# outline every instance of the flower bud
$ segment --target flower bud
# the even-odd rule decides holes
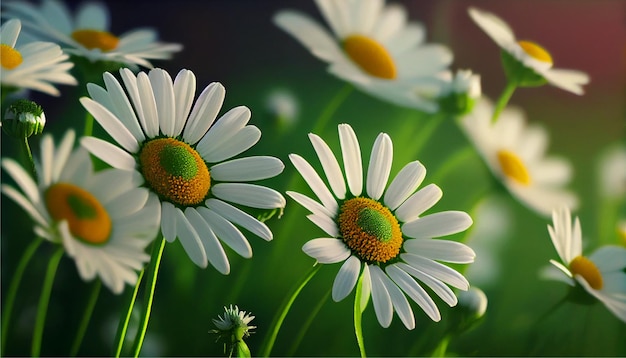
[[[37,103],[24,99],[20,99],[9,106],[5,113],[2,123],[2,130],[8,135],[20,139],[27,138],[33,135],[38,135],[42,133],[46,122],[43,110]]]
[[[250,357],[250,353],[249,349],[244,341],[256,326],[248,325],[255,317],[244,311],[240,311],[236,305],[234,309],[232,305],[228,308],[224,307],[225,311],[223,317],[218,315],[218,319],[212,319],[217,328],[208,332],[218,334],[218,340],[223,340],[225,353],[228,351],[231,357],[234,351],[238,357]]]
[[[474,73],[470,70],[458,70],[454,76],[447,72],[448,77],[445,81],[438,99],[441,110],[454,116],[461,116],[471,112],[477,99],[481,96],[481,89],[480,76]]]
[[[481,323],[486,311],[488,302],[487,298],[484,292],[478,288],[472,287],[467,291],[461,291],[458,296],[458,305],[454,311],[455,313],[452,318],[452,330],[458,334],[468,331]]]

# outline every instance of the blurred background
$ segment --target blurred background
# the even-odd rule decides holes
[[[549,153],[570,159],[576,172],[570,187],[581,197],[580,215],[586,254],[603,244],[618,243],[614,218],[606,220],[606,207],[614,198],[602,198],[599,194],[599,160],[610,147],[624,142],[624,99],[626,40],[626,2],[619,0],[422,0],[392,1],[406,6],[411,20],[425,23],[428,41],[447,45],[455,55],[451,69],[470,69],[481,76],[483,95],[495,100],[506,85],[497,46],[466,15],[470,5],[495,13],[508,22],[520,39],[535,40],[551,52],[556,67],[586,71],[592,80],[580,97],[550,86],[517,89],[510,103],[523,109],[530,123],[543,125],[550,133]],[[288,160],[288,153],[298,153],[319,169],[318,161],[306,136],[331,100],[346,84],[326,72],[324,63],[313,57],[301,44],[272,24],[271,18],[279,9],[294,8],[322,21],[313,1],[283,1],[233,0],[107,1],[111,13],[111,32],[117,35],[138,27],[156,27],[162,41],[182,43],[185,48],[170,61],[154,62],[173,76],[184,67],[197,75],[198,93],[211,82],[220,81],[228,90],[222,112],[242,104],[252,109],[252,122],[264,132],[260,142],[245,155],[265,154],[279,157],[287,165],[282,176],[261,183],[281,191],[293,190],[311,194],[304,183]],[[471,284],[483,289],[490,302],[482,325],[450,341],[449,354],[463,356],[626,356],[626,326],[599,303],[588,306],[565,303],[541,319],[568,292],[565,284],[539,279],[539,271],[557,256],[545,227],[551,220],[533,213],[503,193],[485,192],[491,177],[477,154],[436,180],[445,196],[430,212],[457,210],[472,212],[475,224],[469,233],[452,236],[473,246],[479,256],[467,272]],[[225,277],[212,268],[199,269],[187,257],[178,241],[166,245],[142,356],[223,356],[223,345],[207,332],[215,327],[210,320],[223,312],[223,306],[234,304],[256,316],[252,324],[259,326],[246,342],[255,356],[282,301],[315,262],[301,251],[303,243],[323,233],[305,218],[307,212],[289,199],[283,217],[266,222],[275,233],[272,243],[248,235],[255,256],[244,260],[227,248],[232,273]],[[451,155],[469,145],[453,121],[443,123],[418,154],[411,150],[411,140],[429,120],[427,115],[386,103],[354,90],[341,105],[320,135],[338,153],[337,123],[351,123],[360,140],[365,164],[377,133],[386,131],[395,143],[392,176],[409,161],[419,159],[428,170],[424,186]],[[297,298],[280,332],[273,351],[274,356],[354,356],[359,354],[353,330],[352,295],[337,304],[327,296],[340,265],[325,265]],[[418,328],[408,332],[396,315],[388,329],[379,326],[371,304],[363,314],[363,329],[367,353],[371,356],[430,355],[456,312],[436,297],[443,319],[434,323],[413,303]],[[42,346],[43,355],[67,356],[93,283],[82,283],[72,260],[63,257],[54,284]],[[39,293],[53,245],[44,244],[26,271],[14,310],[6,355],[28,355]],[[133,288],[129,287],[118,297],[103,288],[79,355],[110,355],[120,313],[126,309],[125,295]],[[2,299],[20,257],[34,235],[26,213],[2,195]],[[85,88],[62,87],[62,97],[31,96],[44,107],[48,123],[45,129],[57,138],[70,126],[81,130],[84,111],[77,99]],[[291,121],[280,120],[268,106],[269,99],[275,91],[291,94],[298,108]],[[2,157],[16,156],[16,143],[2,134]],[[38,138],[30,140],[38,156]],[[307,327],[312,312],[317,314]]]

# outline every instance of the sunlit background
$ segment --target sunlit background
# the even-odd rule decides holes
[[[602,244],[617,243],[613,220],[606,220],[598,194],[598,162],[605,149],[624,141],[624,94],[626,39],[626,2],[615,0],[509,0],[505,1],[413,0],[395,2],[407,6],[411,19],[426,24],[428,41],[447,45],[454,54],[453,69],[469,69],[481,75],[483,95],[495,100],[506,84],[496,45],[470,20],[466,9],[472,5],[498,14],[510,24],[519,38],[537,41],[551,52],[556,67],[582,70],[592,77],[584,96],[577,96],[550,86],[518,89],[510,103],[523,109],[529,122],[543,125],[550,132],[550,153],[569,158],[576,172],[571,187],[581,198],[580,215],[586,254]],[[199,91],[211,82],[220,81],[227,90],[222,112],[242,104],[252,109],[252,123],[264,131],[260,142],[246,153],[278,156],[287,166],[282,176],[262,182],[284,193],[287,189],[311,193],[288,160],[288,153],[297,153],[319,167],[306,133],[345,83],[325,72],[325,64],[312,56],[302,45],[272,24],[271,17],[285,7],[300,10],[322,21],[314,1],[188,0],[155,2],[156,1],[109,1],[113,34],[140,27],[155,27],[163,41],[183,43],[185,49],[169,61],[156,62],[173,76],[184,67],[196,73]],[[467,242],[479,255],[468,272],[470,283],[484,290],[490,302],[482,325],[450,342],[449,353],[464,356],[525,356],[529,355],[602,356],[626,356],[626,326],[599,303],[589,306],[565,303],[541,319],[568,291],[564,284],[539,279],[539,270],[557,257],[546,228],[551,221],[530,211],[502,192],[487,191],[491,178],[477,154],[436,180],[445,196],[431,211],[460,210],[472,213],[475,223]],[[315,261],[301,251],[303,243],[323,233],[305,218],[307,212],[289,199],[283,217],[266,222],[275,233],[272,243],[248,235],[255,256],[245,260],[226,248],[232,272],[225,277],[212,268],[200,269],[188,259],[178,240],[166,246],[158,280],[152,314],[142,356],[221,356],[224,348],[209,331],[225,305],[235,304],[257,316],[252,323],[258,327],[247,342],[255,356],[282,301]],[[424,184],[428,184],[445,160],[469,144],[452,120],[441,125],[420,152],[413,151],[411,141],[430,118],[414,110],[400,108],[353,90],[320,134],[337,154],[339,149],[337,123],[351,123],[360,140],[365,164],[377,133],[386,131],[395,143],[392,176],[409,161],[418,159],[429,169]],[[298,297],[278,336],[273,356],[354,356],[359,354],[353,329],[353,295],[336,304],[328,295],[340,264],[324,266]],[[435,324],[414,304],[417,328],[408,332],[396,315],[389,329],[381,328],[370,305],[362,316],[365,345],[369,356],[429,355],[439,341],[454,312],[436,297],[443,319]],[[67,355],[92,284],[82,282],[71,259],[63,258],[54,284],[42,346],[43,355]],[[7,355],[28,355],[39,293],[53,245],[45,244],[37,253],[25,276],[15,307]],[[116,327],[131,287],[118,297],[103,288],[79,355],[111,355]],[[34,238],[30,221],[22,210],[2,196],[2,298],[25,246]],[[86,89],[63,87],[60,99],[33,93],[33,98],[43,105],[48,122],[45,130],[59,138],[69,126],[81,131],[84,111],[77,99]],[[297,104],[297,114],[289,124],[278,120],[268,108],[268,98],[276,91],[290,92]],[[2,135],[2,157],[16,156],[15,141]],[[38,154],[38,138],[31,140],[34,152]],[[452,237],[463,241],[464,233]]]

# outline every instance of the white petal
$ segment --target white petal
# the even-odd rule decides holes
[[[200,215],[204,218],[218,238],[230,247],[238,254],[245,258],[249,258],[252,257],[252,249],[244,235],[230,222],[215,212],[204,207],[200,207],[196,209]]]
[[[185,251],[191,260],[198,266],[202,268],[206,267],[208,263],[206,253],[198,234],[194,228],[181,210],[175,207],[173,211],[176,222],[176,234]]]
[[[574,70],[558,69],[551,69],[548,70],[541,73],[546,80],[555,86],[578,95],[583,95],[584,91],[581,85],[589,83],[589,77],[586,73]]]
[[[194,99],[196,86],[196,78],[192,71],[184,69],[179,71],[174,81],[174,90],[176,105],[174,136],[179,136],[183,130],[187,120]]]
[[[449,240],[429,239],[411,239],[405,241],[403,247],[407,252],[416,254],[430,259],[452,263],[457,263],[464,264],[474,262],[475,254],[471,248],[461,243]]]
[[[306,217],[316,225],[329,235],[333,237],[339,237],[339,230],[337,225],[333,219],[325,215],[319,215],[311,214]]]
[[[286,204],[286,201],[280,193],[272,189],[258,185],[243,183],[218,183],[210,190],[214,196],[223,200],[251,207],[262,209],[267,209],[284,208]]]
[[[221,117],[202,138],[198,143],[196,148],[201,155],[206,159],[211,162],[208,158],[223,145],[227,143],[232,137],[248,123],[251,115],[250,110],[244,106],[239,106],[230,110]]]
[[[161,210],[162,214],[161,219],[161,229],[163,237],[169,242],[173,242],[177,236],[177,223],[175,213],[176,210],[178,210],[174,205],[164,200],[161,204]]]
[[[494,14],[489,12],[483,11],[473,7],[470,7],[468,11],[470,16],[478,26],[482,28],[501,48],[503,45],[516,41],[512,30],[504,21]]]
[[[149,78],[154,95],[156,104],[159,127],[162,133],[170,137],[174,136],[176,120],[175,113],[175,109],[174,88],[172,80],[169,74],[161,69],[158,68],[150,70],[149,74]]]
[[[394,308],[396,312],[407,329],[411,330],[415,328],[415,318],[412,310],[408,301],[405,296],[395,283],[385,274],[379,276],[380,277],[387,290],[389,294]]]
[[[11,159],[2,159],[2,168],[11,175],[11,176],[15,182],[26,196],[30,202],[35,203],[41,203],[41,197],[37,185],[30,176],[18,163]]]
[[[445,302],[451,307],[455,306],[459,302],[453,291],[445,284],[441,280],[436,279],[431,276],[419,271],[414,269],[407,265],[399,262],[397,269],[401,267],[407,270],[413,276],[425,284],[436,294]]]
[[[425,216],[413,221],[402,224],[402,232],[409,237],[418,239],[423,238],[428,238],[439,237],[454,234],[465,230],[472,225],[472,219],[467,213],[459,211],[446,211]]]
[[[2,193],[3,193],[14,201],[19,205],[40,225],[46,227],[49,225],[42,213],[40,213],[34,205],[20,193],[12,187],[5,185],[0,186]]]
[[[97,157],[113,167],[118,169],[129,170],[134,170],[136,163],[134,157],[119,147],[101,139],[94,137],[83,137],[80,142],[81,146]]]
[[[250,215],[235,207],[218,199],[211,198],[206,201],[206,206],[210,209],[216,212],[229,221],[242,227],[265,240],[268,241],[272,240],[273,236],[271,231],[266,225]]]
[[[106,93],[111,105],[112,110],[116,116],[126,127],[133,135],[138,142],[142,142],[145,140],[145,136],[140,126],[134,111],[121,85],[113,75],[105,71],[103,78],[107,89]],[[90,90],[90,95],[97,101],[103,103],[93,95]]]
[[[443,194],[442,190],[435,184],[429,184],[412,195],[398,207],[395,213],[398,218],[403,222],[410,222],[418,219],[420,215],[437,203],[441,198]]]
[[[217,82],[213,82],[206,87],[200,95],[193,108],[183,132],[183,136],[188,143],[197,143],[207,132],[217,116],[222,106],[225,96],[225,90],[224,86]]]
[[[412,269],[407,265],[400,264],[396,265],[387,266],[386,271],[391,279],[415,302],[419,305],[422,309],[433,321],[438,322],[441,320],[441,316],[437,306],[425,290],[406,272],[402,269]]]
[[[216,163],[231,158],[244,152],[257,143],[261,136],[261,131],[256,127],[252,125],[248,125],[243,128],[227,139],[227,141],[221,144],[211,152],[205,153],[200,152],[203,158],[210,163]]]
[[[137,152],[139,148],[138,143],[134,136],[131,133],[110,111],[100,104],[87,97],[84,97],[80,99],[81,104],[90,112],[97,121],[113,139],[125,149],[130,152],[133,153]]]
[[[368,196],[375,200],[379,200],[383,193],[389,177],[393,158],[393,144],[389,136],[385,133],[378,134],[378,136],[373,146],[370,158],[368,169],[366,187]]]
[[[330,217],[328,218],[334,217],[334,214],[329,212],[324,206],[310,198],[300,193],[291,191],[287,191],[286,194],[312,213],[316,215],[324,215]]]
[[[383,276],[385,275],[379,267],[374,265],[369,265],[371,278],[372,288],[371,294],[376,315],[377,318],[382,327],[387,328],[391,324],[393,309],[391,298],[387,289],[383,281]]]
[[[60,176],[63,169],[71,153],[74,146],[75,134],[74,130],[68,130],[57,148],[55,155],[55,160],[56,164],[52,171],[52,179],[57,180]]]
[[[363,183],[363,178],[361,154],[358,140],[351,126],[347,124],[340,124],[338,128],[339,130],[339,135],[346,177],[352,195],[357,196],[361,195]]]
[[[384,203],[392,211],[399,207],[419,186],[425,177],[426,173],[425,167],[418,161],[413,161],[404,166],[392,181],[387,190],[384,197]]]
[[[344,178],[336,158],[327,144],[317,135],[309,133],[309,138],[319,159],[331,188],[338,199],[345,199],[346,188]]]
[[[133,214],[142,208],[145,204],[147,202],[149,193],[147,189],[143,188],[134,188],[136,189],[129,190],[123,195],[116,198],[106,205],[107,210],[113,218],[119,218]]]
[[[156,102],[149,77],[145,72],[141,72],[137,75],[136,82],[143,115],[143,120],[145,121],[145,125],[144,129],[149,138],[153,138],[159,135],[159,128],[158,111]]]
[[[210,168],[211,176],[218,181],[235,181],[235,182],[260,180],[273,177],[281,173],[284,168],[284,164],[278,158],[267,156],[256,156],[236,159],[215,165]]]
[[[302,176],[311,189],[329,212],[333,213],[337,213],[339,208],[335,199],[322,180],[309,163],[299,155],[290,153],[289,158],[294,166]]]
[[[303,252],[321,263],[328,264],[340,262],[346,260],[351,254],[350,250],[341,239],[333,238],[320,238],[311,240],[304,244],[302,248]]]
[[[618,246],[612,245],[606,245],[599,248],[589,255],[589,259],[597,265],[601,272],[619,271],[626,267],[626,248]]]
[[[54,160],[54,146],[53,141],[51,135],[43,135],[40,145],[41,160],[40,181],[44,186],[49,186],[53,179],[52,176]]]
[[[350,256],[344,263],[340,269],[334,281],[332,289],[332,297],[335,302],[338,302],[342,300],[351,293],[359,277],[361,264],[360,260],[354,256]]]
[[[406,254],[401,254],[401,258],[412,267],[418,270],[444,282],[452,286],[466,291],[469,287],[469,283],[465,277],[451,268],[442,264],[417,255],[405,253]]]
[[[370,274],[369,265],[365,264],[363,268],[363,271],[361,275],[362,282],[360,302],[361,314],[365,309],[369,301],[371,293],[371,287],[372,287]]]
[[[207,256],[208,261],[221,273],[225,275],[230,272],[230,267],[228,259],[224,250],[220,244],[216,236],[211,229],[209,225],[195,209],[189,207],[185,209],[185,215],[191,224],[200,235],[199,236]]]

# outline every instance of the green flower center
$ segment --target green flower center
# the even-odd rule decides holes
[[[104,244],[109,241],[112,228],[112,222],[106,210],[100,202],[92,194],[73,184],[65,183],[56,183],[49,187],[45,194],[45,205],[52,218],[56,221],[67,221],[71,234],[76,238],[87,243],[97,245]]]
[[[81,30],[77,30],[72,33],[72,38],[79,43],[89,50],[97,48],[105,52],[113,50],[118,46],[119,42],[119,38],[109,32],[97,30],[89,29],[83,29]]]
[[[210,189],[210,174],[207,166],[196,150],[185,143],[173,138],[158,138],[145,143],[139,154],[139,159],[142,173],[148,184],[159,196],[175,204],[182,206],[190,206],[197,205],[205,199]]]
[[[7,70],[11,70],[19,66],[23,61],[21,53],[7,44],[0,44],[0,65]]]
[[[391,80],[397,78],[397,71],[393,59],[385,47],[375,40],[366,36],[355,34],[344,39],[343,46],[345,51],[348,55],[362,70],[375,77]]]
[[[399,254],[403,241],[402,234],[398,221],[388,208],[376,201],[368,198],[357,197],[346,201],[341,205],[338,221],[340,232],[343,240],[360,259],[373,263],[384,263],[394,258]]]

